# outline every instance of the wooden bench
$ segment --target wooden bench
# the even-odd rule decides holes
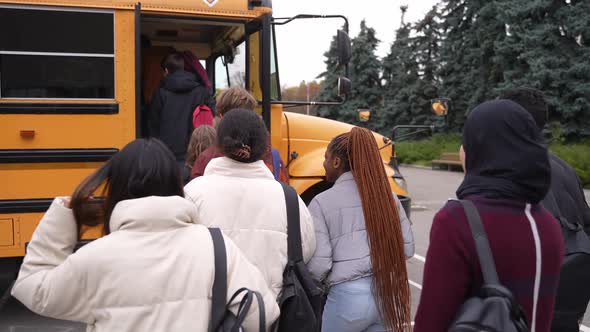
[[[462,164],[460,160],[459,153],[442,153],[439,159],[432,160],[432,169],[441,169],[445,168],[450,171],[450,170],[457,169],[462,170]]]

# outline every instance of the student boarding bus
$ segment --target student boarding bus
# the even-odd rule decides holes
[[[259,111],[270,130],[272,145],[279,150],[282,158],[288,165],[290,183],[307,202],[329,186],[324,180],[323,159],[326,146],[333,137],[351,129],[349,124],[282,111],[285,103],[280,100],[279,79],[273,26],[287,21],[273,21],[271,0],[87,0],[0,0],[0,278],[14,279],[32,233],[54,197],[70,195],[79,183],[130,141],[144,135],[146,107],[161,78],[161,60],[170,50],[191,51],[201,60],[215,88],[220,89],[235,84],[243,84],[260,102]],[[389,138],[375,134],[392,189],[400,198],[409,213],[410,200],[403,178],[395,170],[393,145]],[[340,32],[339,43],[342,62],[346,63],[350,55],[350,41],[346,33]],[[101,229],[82,229],[82,239],[92,239],[101,236]],[[341,89],[346,93],[347,79],[342,78]],[[242,73],[238,78],[228,75],[230,71]],[[310,17],[305,15],[287,20]]]

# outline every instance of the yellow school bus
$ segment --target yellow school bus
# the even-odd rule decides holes
[[[332,137],[351,129],[350,125],[320,118],[285,112],[280,96],[271,0],[88,0],[0,0],[0,276],[13,278],[35,227],[55,196],[70,195],[78,183],[125,145],[141,135],[145,124],[143,112],[161,78],[160,60],[172,50],[190,50],[200,59],[217,90],[234,84],[242,84],[260,100],[260,111],[271,133],[272,145],[280,151],[282,159],[288,163],[290,182],[306,201],[327,188],[322,165],[325,148]],[[375,133],[392,188],[401,198],[408,213],[410,202],[403,179],[390,162],[394,153],[391,140]],[[85,230],[83,238],[100,237],[100,229]]]

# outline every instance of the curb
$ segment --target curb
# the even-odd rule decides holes
[[[398,166],[403,167],[412,168],[421,169],[432,170],[432,167],[412,164],[401,164]],[[589,190],[589,194],[590,196],[590,192]]]

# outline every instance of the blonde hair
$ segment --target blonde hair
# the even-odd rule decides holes
[[[202,152],[206,149],[214,144],[216,136],[216,131],[213,127],[206,125],[201,125],[194,130],[191,136],[189,144],[187,150],[186,161],[186,165],[188,168],[192,168],[195,161]]]
[[[257,105],[257,101],[248,91],[243,88],[235,86],[236,87],[231,87],[221,92],[217,98],[216,103],[216,111],[222,116],[231,110],[236,109],[241,109],[254,110]]]

